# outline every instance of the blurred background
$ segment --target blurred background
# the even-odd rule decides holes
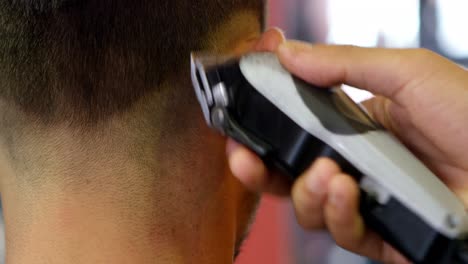
[[[468,23],[468,17],[465,13],[468,8],[468,0],[269,0],[269,25],[283,28],[288,38],[298,39],[316,43],[349,44],[370,47],[378,46],[399,48],[414,47],[425,47],[437,52],[464,66],[468,66],[468,33],[464,31]],[[348,253],[334,245],[333,240],[324,232],[304,232],[295,222],[294,213],[289,201],[266,196],[263,200],[257,220],[253,226],[251,235],[246,243],[236,264],[338,264],[371,263],[366,260]],[[372,95],[346,86],[347,92],[358,102]],[[4,261],[4,240],[0,239],[0,264]],[[3,226],[0,222],[0,238],[5,237]]]
[[[270,0],[268,25],[279,27],[284,30],[288,38],[303,40],[314,43],[349,44],[367,47],[411,48],[424,47],[432,50],[466,67],[468,66],[468,34],[465,30],[468,25],[468,0],[462,0]],[[246,243],[236,264],[256,264],[260,263],[279,264],[367,264],[372,262],[349,253],[337,247],[326,232],[305,232],[296,224],[292,207],[289,201],[266,196],[263,200],[257,220],[253,226],[251,235]],[[371,97],[368,93],[349,87],[344,88],[355,101],[361,101]]]

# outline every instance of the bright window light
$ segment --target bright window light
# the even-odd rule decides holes
[[[468,34],[466,30],[468,23],[468,17],[466,13],[468,9],[468,1],[464,0],[437,0],[438,20],[438,27],[437,34],[438,42],[442,51],[449,56],[453,58],[459,59],[468,57]]]
[[[376,46],[378,42],[378,34],[379,30],[378,19],[379,15],[376,11],[376,3],[381,1],[369,0],[355,0],[351,1],[347,0],[328,0],[328,14],[330,27],[328,37],[328,42],[336,44],[350,44],[369,47]]]
[[[398,48],[411,47],[417,47],[419,44],[419,29],[420,25],[419,12],[419,0],[328,0],[328,16],[330,29],[328,35],[328,42],[335,44],[348,44],[368,47],[381,46]],[[343,86],[343,90],[355,101],[360,102],[372,97],[373,95],[365,91],[356,89],[348,86]]]
[[[384,46],[395,48],[419,47],[419,37],[420,19],[419,14],[420,6],[418,0],[386,0],[384,1],[380,1],[380,20],[381,18],[380,31],[384,40]]]
[[[328,0],[328,15],[330,28],[328,36],[328,42],[336,44],[349,44],[368,47],[378,46],[395,47],[417,47],[419,43],[418,39],[419,27],[419,0],[414,0]]]
[[[373,97],[373,94],[363,90],[357,89],[353,87],[345,85],[343,85],[342,88],[345,93],[354,101],[359,103],[369,99]]]

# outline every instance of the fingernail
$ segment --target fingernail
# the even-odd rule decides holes
[[[326,187],[323,180],[321,178],[316,172],[312,171],[308,177],[306,178],[305,183],[307,187],[308,190],[313,193],[320,196],[324,194],[326,190]]]
[[[242,150],[238,149],[239,150],[233,150],[232,153],[229,154],[228,163],[229,161],[229,166],[233,175],[237,177],[239,174],[243,174],[242,173],[238,173],[240,172],[238,171],[246,166],[243,166],[243,161],[245,161],[241,158],[242,154],[241,155]]]
[[[342,198],[338,191],[333,191],[335,192],[331,191],[333,192],[329,193],[329,203],[333,206],[337,208],[342,208],[344,203]]]
[[[308,189],[312,192],[320,195],[326,193],[328,188],[329,176],[328,168],[327,163],[321,160],[317,160],[312,166],[306,173],[309,174],[306,178],[306,184]]]
[[[285,35],[285,31],[282,29],[278,27],[273,27],[269,29],[268,30],[268,31],[273,30],[277,31],[281,35],[283,40],[285,41],[286,39]]]
[[[233,174],[238,178],[248,179],[247,178],[251,179],[250,181],[259,179],[260,178],[264,178],[267,173],[267,170],[260,159],[252,153],[251,153],[246,149],[241,147],[234,150],[229,159],[229,165]]]

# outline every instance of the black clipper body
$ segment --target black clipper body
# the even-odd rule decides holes
[[[405,148],[374,121],[339,88],[327,89],[314,87],[294,77],[282,67],[275,55],[271,53],[252,53],[238,59],[226,59],[208,56],[192,56],[192,80],[207,123],[213,128],[245,145],[260,156],[269,165],[282,171],[294,181],[317,157],[329,157],[336,161],[344,171],[355,177],[361,188],[361,213],[367,224],[414,263],[468,263],[465,257],[464,240],[468,230],[468,220],[463,205],[448,188]]]

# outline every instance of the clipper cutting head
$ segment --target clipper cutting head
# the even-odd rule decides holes
[[[205,53],[191,53],[191,74],[193,85],[195,89],[197,97],[201,105],[205,120],[208,125],[224,133],[226,123],[225,108],[227,108],[229,104],[229,94],[217,71],[217,66],[221,65],[234,58],[231,57],[225,57],[212,55]]]

